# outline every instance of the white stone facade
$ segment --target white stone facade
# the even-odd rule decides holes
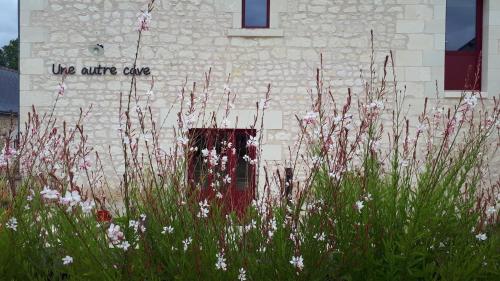
[[[440,97],[452,99],[457,93],[444,92],[445,14],[446,0],[271,0],[270,28],[254,30],[241,29],[241,0],[161,0],[154,11],[152,28],[144,37],[138,66],[149,66],[156,79],[154,107],[164,117],[174,100],[186,76],[189,81],[201,81],[205,71],[212,67],[213,89],[222,89],[227,74],[231,73],[231,89],[239,94],[234,114],[240,115],[240,127],[246,127],[256,102],[263,97],[268,83],[272,84],[272,103],[266,118],[263,159],[267,161],[281,161],[287,158],[289,146],[298,132],[295,115],[303,116],[310,108],[306,89],[314,86],[314,69],[319,65],[319,54],[323,54],[326,80],[331,82],[337,92],[345,92],[347,87],[361,88],[360,70],[370,68],[370,30],[374,29],[377,69],[381,69],[384,56],[393,49],[398,80],[407,86],[410,103],[414,104],[417,113],[425,97],[435,97],[437,80]],[[22,0],[21,5],[21,63],[21,116],[25,116],[32,104],[42,109],[52,104],[56,96],[55,87],[61,78],[51,73],[52,64],[76,65],[77,70],[84,66],[111,65],[121,68],[131,65],[137,36],[133,29],[137,11],[145,7],[145,0]],[[88,119],[92,143],[99,149],[106,150],[109,144],[119,144],[116,132],[119,92],[127,92],[130,82],[124,75],[96,77],[77,75],[69,76],[66,82],[68,90],[59,107],[59,113],[67,119],[77,117],[79,107],[87,107],[93,104],[93,112]],[[500,0],[485,0],[484,9],[483,78],[484,97],[498,96],[500,92]],[[94,44],[101,44],[105,47],[103,56],[93,56],[87,48]],[[142,93],[147,91],[147,78],[143,81]]]

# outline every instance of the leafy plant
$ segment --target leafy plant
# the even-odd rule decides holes
[[[362,92],[353,94],[350,88],[340,103],[324,81],[321,64],[316,73],[316,89],[310,90],[311,106],[305,116],[296,116],[300,133],[295,146],[291,147],[289,163],[296,178],[289,181],[263,167],[262,189],[244,213],[231,212],[222,202],[226,194],[222,156],[196,144],[187,132],[194,127],[223,128],[237,97],[226,82],[221,101],[211,101],[210,71],[206,73],[201,93],[184,85],[179,96],[178,126],[172,130],[178,141],[172,150],[166,151],[160,141],[165,128],[154,121],[150,103],[154,82],[145,97],[137,94],[136,77],[132,76],[129,93],[120,97],[120,131],[122,164],[113,167],[118,179],[111,179],[99,153],[89,146],[84,124],[89,110],[81,110],[80,118],[71,126],[56,119],[57,102],[67,90],[64,80],[59,84],[59,94],[52,110],[42,115],[33,109],[16,149],[9,140],[0,157],[0,187],[7,196],[7,207],[0,209],[0,276],[6,280],[497,280],[500,272],[500,239],[498,227],[499,182],[489,184],[483,180],[488,157],[498,140],[498,100],[491,107],[483,106],[478,93],[472,90],[464,92],[457,105],[446,109],[438,104],[431,110],[426,99],[424,111],[413,125],[403,112],[405,94],[396,81],[386,81],[386,75],[393,65],[391,53],[385,59],[383,76],[376,80],[374,59]],[[211,187],[221,195],[213,198],[203,197],[198,186],[186,181],[187,165],[192,150],[207,150],[203,157],[212,165],[204,171],[220,183]],[[271,85],[257,104],[253,127],[258,135],[249,143],[261,151],[265,111],[271,103]],[[139,53],[142,33],[149,29],[154,0],[138,15],[138,39],[134,67]],[[217,104],[224,117],[218,121],[210,104]],[[249,165],[263,166],[258,153],[255,159],[247,159]],[[112,197],[111,185],[119,185],[120,197]],[[387,128],[383,115],[389,115],[392,125]],[[292,195],[276,193],[291,187]],[[22,181],[17,185],[17,173],[22,173]]]

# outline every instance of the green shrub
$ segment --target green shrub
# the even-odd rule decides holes
[[[499,103],[479,109],[477,92],[465,90],[458,104],[446,112],[441,106],[428,111],[427,100],[424,111],[417,120],[409,120],[403,113],[405,94],[395,81],[386,81],[387,69],[393,65],[391,55],[386,57],[384,73],[377,81],[372,74],[354,104],[350,88],[341,105],[324,83],[321,66],[317,71],[315,94],[311,94],[311,110],[303,117],[297,117],[300,134],[288,160],[296,177],[295,181],[287,182],[263,168],[258,154],[251,164],[266,174],[254,201],[244,213],[230,212],[221,201],[228,193],[224,186],[212,187],[223,196],[206,199],[185,179],[191,150],[195,144],[187,133],[185,117],[200,111],[196,125],[203,127],[220,127],[213,113],[205,116],[211,75],[207,72],[202,95],[198,95],[195,87],[181,89],[179,123],[173,133],[181,139],[169,153],[164,151],[158,140],[162,135],[153,117],[147,97],[145,110],[132,108],[140,102],[133,76],[129,94],[120,96],[120,118],[123,163],[112,168],[120,172],[118,180],[108,175],[98,153],[87,144],[88,138],[83,130],[87,113],[82,110],[80,118],[73,127],[57,121],[54,112],[66,89],[63,77],[56,102],[51,112],[41,115],[34,109],[16,147],[6,146],[0,155],[0,188],[4,205],[0,210],[0,280],[372,280],[500,280],[499,184],[484,181],[491,145],[497,142]],[[270,100],[271,86],[258,104],[253,129],[260,128],[256,137],[257,151],[261,151],[263,116]],[[220,104],[225,105],[224,116],[228,116],[236,95],[226,86]],[[150,17],[143,12],[138,21],[139,51],[141,34],[149,28]],[[110,199],[112,184],[117,186],[121,196]],[[393,117],[388,131],[382,117],[385,113]],[[272,193],[294,187],[291,195]],[[224,169],[218,167],[220,174],[212,173],[212,177],[224,178]],[[17,184],[17,173],[22,175],[21,183]],[[106,220],[105,212],[110,212],[112,219]],[[369,73],[376,73],[373,62]],[[391,110],[385,109],[384,104],[392,104]]]

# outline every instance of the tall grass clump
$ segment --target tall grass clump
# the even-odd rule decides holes
[[[309,91],[311,105],[296,117],[299,130],[295,144],[289,148],[288,164],[295,179],[286,178],[283,171],[270,171],[261,160],[265,112],[272,102],[271,84],[256,103],[254,123],[248,127],[257,133],[248,137],[245,160],[257,179],[255,192],[248,207],[242,211],[234,205],[225,155],[234,151],[228,136],[213,137],[214,149],[198,143],[192,128],[230,128],[228,119],[238,97],[227,84],[215,101],[208,71],[201,86],[184,84],[170,112],[178,118],[176,128],[168,128],[154,118],[150,103],[154,82],[146,95],[138,94],[136,77],[132,76],[129,92],[120,95],[119,132],[121,155],[106,155],[117,159],[105,162],[103,153],[90,146],[85,124],[90,108],[80,110],[80,118],[72,125],[57,118],[57,104],[67,90],[64,79],[59,85],[56,102],[50,112],[40,113],[33,108],[18,140],[8,140],[0,155],[0,183],[2,206],[0,210],[0,280],[439,280],[496,280],[500,278],[499,192],[500,181],[488,173],[489,158],[497,152],[499,126],[499,104],[497,100],[485,102],[477,91],[465,90],[455,106],[447,106],[425,99],[423,112],[414,120],[407,115],[405,88],[387,79],[394,66],[391,52],[384,60],[383,74],[377,76],[372,45],[372,62],[361,91],[355,93],[349,88],[345,94],[334,94],[323,78],[322,61],[315,74],[316,88]],[[137,26],[138,37],[134,68],[139,55],[142,34],[149,29],[154,0],[139,15]],[[198,151],[202,174],[194,181],[188,177],[189,164]],[[173,147],[166,150],[163,138],[167,134],[174,135]],[[470,75],[471,85],[478,82],[477,75]]]

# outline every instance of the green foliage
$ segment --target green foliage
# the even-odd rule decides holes
[[[8,45],[3,46],[0,50],[0,66],[16,70],[19,70],[19,39],[14,39],[16,40],[11,40]]]
[[[10,210],[1,214],[2,225],[12,216],[18,219],[17,232],[3,227],[0,231],[0,275],[6,280],[237,280],[240,268],[245,268],[247,280],[497,280],[500,276],[500,239],[495,224],[486,228],[487,241],[479,241],[470,230],[475,228],[480,214],[473,211],[474,197],[465,196],[460,191],[462,177],[444,173],[436,182],[429,168],[419,174],[418,184],[421,188],[415,189],[403,181],[395,185],[390,176],[375,176],[380,170],[376,161],[369,160],[367,167],[372,175],[369,180],[355,173],[348,173],[340,183],[333,182],[325,171],[319,168],[311,185],[311,196],[301,205],[284,202],[275,205],[254,205],[248,209],[245,217],[240,218],[233,214],[226,214],[212,201],[208,218],[197,217],[199,207],[196,193],[188,197],[172,188],[168,192],[154,193],[154,202],[144,199],[137,193],[132,194],[131,218],[145,227],[144,231],[130,227],[125,216],[116,216],[112,222],[120,226],[131,245],[128,250],[110,248],[107,233],[109,223],[98,223],[94,215],[82,213],[79,207],[71,208],[43,199],[37,191],[32,201],[26,200],[31,190],[39,190],[29,180],[24,183]],[[290,263],[291,257],[301,255],[304,260],[304,270],[299,270]],[[217,254],[222,252],[226,260],[227,271],[216,269]],[[467,165],[457,162],[459,166],[450,167],[450,173],[467,169]],[[68,254],[75,262],[64,266],[62,260]],[[174,228],[172,233],[161,233],[166,225]],[[184,250],[183,241],[188,238],[193,240]],[[363,208],[356,207],[358,201],[364,202]],[[140,214],[146,214],[146,219],[142,222]],[[399,170],[401,178],[406,172]],[[269,209],[262,211],[263,206]]]

